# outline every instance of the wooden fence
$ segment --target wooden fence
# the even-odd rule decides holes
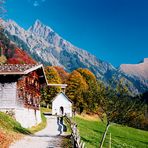
[[[71,121],[71,119],[70,119],[66,116],[65,118],[69,125],[70,125],[71,129],[71,136],[72,140],[73,148],[86,148],[85,144],[81,139],[78,128],[77,129],[77,124]]]

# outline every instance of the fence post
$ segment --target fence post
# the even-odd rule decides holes
[[[85,148],[85,142],[84,144],[82,140],[81,142],[81,136],[80,138],[78,127],[77,129],[77,124],[76,123],[71,121],[67,116],[65,116],[67,121],[69,121],[69,122],[71,129],[72,132],[71,135],[72,140],[73,148]]]
[[[83,141],[82,148],[85,148],[85,143]]]
[[[111,134],[110,132],[109,143],[109,148],[111,148]]]

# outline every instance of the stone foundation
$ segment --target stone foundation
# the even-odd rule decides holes
[[[35,126],[40,123],[41,123],[42,119],[41,120],[41,115],[40,110],[36,110],[36,112],[34,109],[20,108],[0,108],[0,111],[4,112],[10,115],[16,119],[22,126],[22,127],[27,128],[31,128],[29,127]]]

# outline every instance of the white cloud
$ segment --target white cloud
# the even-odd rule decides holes
[[[38,1],[34,1],[33,6],[35,7],[39,6],[39,2]]]
[[[45,0],[28,0],[28,2],[33,4],[34,7],[37,7],[41,5],[41,3],[43,3],[47,1]]]

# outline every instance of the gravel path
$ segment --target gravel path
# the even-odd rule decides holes
[[[27,136],[20,140],[10,146],[10,148],[62,148],[60,147],[62,139],[60,135],[61,133],[60,134],[61,127],[58,123],[57,121],[57,117],[53,116],[46,116],[47,120],[47,124],[46,128],[39,132],[38,132],[33,135]]]

